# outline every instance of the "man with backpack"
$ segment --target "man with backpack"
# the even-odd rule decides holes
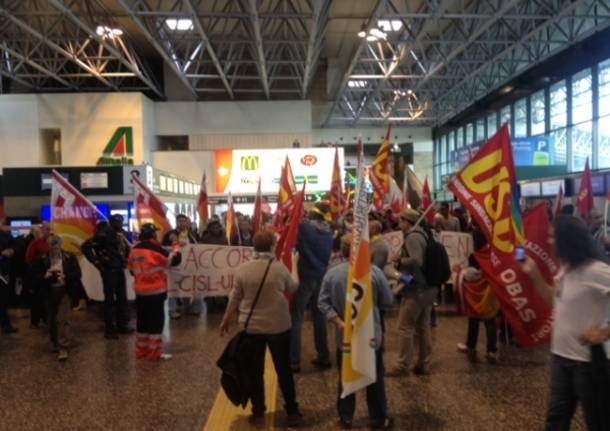
[[[417,224],[421,214],[413,209],[407,209],[400,214],[400,227],[405,236],[399,266],[402,276],[404,287],[401,292],[401,298],[398,320],[399,346],[399,356],[397,365],[385,374],[390,377],[406,376],[410,374],[414,355],[416,350],[415,339],[418,343],[418,358],[413,369],[414,373],[420,375],[429,374],[429,366],[432,348],[430,318],[432,306],[437,295],[440,284],[448,278],[450,274],[448,259],[443,246],[434,239],[431,231]]]

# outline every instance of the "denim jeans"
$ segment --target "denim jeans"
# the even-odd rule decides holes
[[[301,354],[301,336],[305,310],[310,307],[312,314],[314,329],[314,341],[319,361],[330,361],[330,355],[328,347],[326,319],[324,315],[317,307],[318,298],[321,284],[321,280],[302,280],[293,298],[291,313],[292,322],[290,358],[292,366],[299,366]]]
[[[290,365],[289,353],[290,343],[290,330],[279,334],[245,334],[240,349],[247,353],[247,357],[239,358],[247,375],[246,384],[252,404],[252,413],[256,416],[263,416],[266,410],[265,401],[264,372],[266,346],[268,347],[278,376],[278,382],[283,395],[287,414],[294,414],[298,412],[293,374]]]
[[[551,376],[549,397],[545,431],[568,431],[578,402],[581,403],[588,431],[605,431],[601,422],[598,406],[591,363],[572,360],[553,354],[551,364]],[[610,361],[608,361],[608,371],[610,374]]]
[[[387,415],[387,405],[385,393],[383,357],[382,349],[378,349],[375,354],[376,368],[376,382],[366,387],[366,398],[370,422],[374,426],[379,426],[384,423]],[[341,379],[342,351],[337,349],[337,361],[339,373],[338,395],[337,402],[337,409],[340,418],[348,422],[352,421],[355,411],[356,397],[355,392],[342,399],[341,394],[342,390]]]

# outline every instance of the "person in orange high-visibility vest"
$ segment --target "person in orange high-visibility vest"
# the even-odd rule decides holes
[[[139,236],[139,241],[130,253],[128,261],[128,268],[134,276],[134,289],[136,293],[137,336],[136,341],[136,359],[147,358],[151,360],[171,359],[171,354],[162,353],[162,333],[165,321],[164,304],[167,297],[168,284],[167,279],[167,269],[171,266],[178,266],[181,261],[181,255],[179,249],[174,249],[171,253],[162,247],[157,238],[158,230],[151,222],[142,225]]]

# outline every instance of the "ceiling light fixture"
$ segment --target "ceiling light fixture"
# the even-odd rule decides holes
[[[365,80],[349,80],[348,83],[348,87],[351,88],[364,88],[366,87],[368,82]]]
[[[508,94],[514,90],[514,87],[510,85],[507,85],[500,89],[499,93],[502,95]]]
[[[96,29],[96,34],[101,37],[105,39],[108,38],[113,39],[122,35],[123,35],[123,31],[121,29],[115,28],[111,28],[107,26],[98,25]]]
[[[360,38],[365,38],[366,36],[366,25],[363,23],[360,30],[357,34]]]
[[[379,28],[375,27],[370,28],[367,33],[365,24],[363,24],[360,31],[356,34],[361,38],[365,38],[368,42],[375,42],[379,40],[387,40],[387,35],[384,31]]]
[[[191,19],[184,18],[178,19],[173,18],[169,18],[165,20],[166,27],[173,31],[192,31],[194,27],[193,28],[193,23]]]
[[[378,27],[382,29],[387,33],[390,32],[394,32],[398,31],[402,28],[403,24],[401,20],[397,19],[394,19],[390,20],[378,20]]]

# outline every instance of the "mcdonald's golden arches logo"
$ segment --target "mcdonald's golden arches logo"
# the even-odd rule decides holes
[[[246,171],[257,171],[259,168],[259,157],[257,156],[251,155],[253,156],[242,156],[240,160],[241,170]]]

